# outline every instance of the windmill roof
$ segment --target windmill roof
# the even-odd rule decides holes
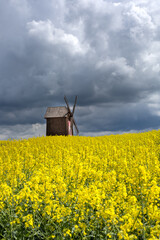
[[[44,118],[50,118],[63,117],[67,117],[67,115],[64,115],[68,113],[68,111],[66,107],[48,107],[45,114]]]

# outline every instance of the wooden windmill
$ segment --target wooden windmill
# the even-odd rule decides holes
[[[74,107],[73,105],[73,109],[71,112],[66,96],[64,96],[64,100],[65,100],[67,106],[59,107],[48,107],[46,113],[44,117],[46,120],[46,134],[47,136],[54,135],[73,135],[73,125],[78,135],[79,131],[75,121],[73,117],[74,114],[77,101],[77,95],[75,98]]]

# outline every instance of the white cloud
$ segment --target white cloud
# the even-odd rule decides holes
[[[17,139],[25,139],[33,137],[45,136],[46,132],[45,131],[45,124],[41,124],[37,123],[35,124],[31,124],[33,125],[27,124],[17,124],[13,126],[0,126],[0,140]]]
[[[101,69],[105,70],[109,69],[113,69],[112,75],[114,76],[119,75],[126,75],[128,77],[133,77],[134,72],[135,74],[135,70],[131,65],[130,67],[127,63],[127,60],[125,58],[121,57],[122,58],[116,58],[113,60],[110,59],[103,61],[98,62],[96,66],[98,68],[96,69]]]
[[[139,59],[137,59],[137,64],[139,65],[143,72],[150,72],[150,77],[151,75],[152,79],[157,78],[159,78],[160,66],[160,42],[158,41],[152,41],[149,45],[147,49],[145,48],[143,52],[142,50],[140,54],[139,55]]]
[[[129,8],[127,13],[125,14],[128,15],[130,17],[134,24],[137,24],[138,26],[145,27],[152,29],[156,28],[155,27],[155,26],[150,15],[149,14],[146,7],[142,7],[138,6],[138,3],[137,5],[133,2],[131,2],[128,6]]]
[[[66,33],[63,29],[57,28],[56,28],[50,20],[46,20],[48,21],[34,21],[30,22],[27,24],[29,33],[32,36],[46,42],[46,43],[56,45],[54,46],[59,46],[63,49],[64,48],[73,54],[82,54],[86,53],[87,49],[85,45],[81,44],[78,38],[72,34],[68,33]]]
[[[103,13],[107,11],[107,7],[108,5],[105,1],[101,0],[97,1],[87,0],[81,0],[79,4],[81,7],[88,9],[90,8],[94,11],[98,12]]]

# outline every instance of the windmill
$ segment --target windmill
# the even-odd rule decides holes
[[[74,103],[72,113],[69,106],[68,101],[65,95],[64,98],[64,99],[66,103],[68,112],[65,114],[68,115],[68,130],[69,134],[67,135],[73,135],[73,124],[76,130],[77,134],[79,134],[79,131],[75,121],[73,117],[74,114],[77,101],[77,96],[75,97],[75,101]]]
[[[64,107],[48,107],[46,113],[44,117],[45,118],[47,122],[46,127],[46,134],[47,136],[54,135],[73,135],[73,127],[75,128],[77,135],[79,132],[79,131],[73,116],[74,114],[77,101],[77,96],[75,97],[75,101],[73,106],[73,110],[71,112],[66,96],[64,96],[65,104],[66,102],[67,107],[63,106]]]

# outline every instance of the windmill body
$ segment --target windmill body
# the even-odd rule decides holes
[[[67,98],[66,97],[64,98],[67,105],[67,107],[48,107],[44,117],[46,120],[46,134],[47,136],[60,135],[66,135],[64,136],[71,135],[72,137],[73,133],[73,126],[74,126],[78,135],[79,132],[77,126],[73,117],[74,112],[77,99],[77,97],[76,96],[74,107],[73,105],[73,109],[72,113],[71,111],[68,104]]]

